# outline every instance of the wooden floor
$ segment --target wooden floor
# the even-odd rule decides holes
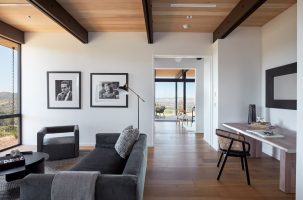
[[[155,146],[149,149],[148,158],[148,164],[145,184],[144,199],[147,200],[226,200],[266,200],[274,200],[295,199],[295,195],[285,194],[279,190],[279,161],[265,155],[261,158],[257,159],[248,159],[252,185],[248,186],[246,183],[245,174],[241,170],[241,166],[240,159],[232,158],[228,160],[222,176],[219,183],[216,179],[218,171],[216,166],[218,155],[203,139],[203,134],[188,133],[181,128],[170,122],[157,122],[155,125],[156,134],[155,135]]]

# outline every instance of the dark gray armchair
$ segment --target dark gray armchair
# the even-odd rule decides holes
[[[48,160],[58,160],[62,159],[78,157],[79,155],[79,129],[78,125],[74,125],[70,126],[64,126],[46,127],[42,128],[37,134],[37,151],[40,152],[44,152],[50,155]],[[66,132],[72,132],[75,134],[72,136],[65,136],[61,137],[61,136],[49,138],[45,138],[43,137],[47,134],[68,133]]]

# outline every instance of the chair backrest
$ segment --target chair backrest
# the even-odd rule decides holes
[[[242,135],[234,133],[219,129],[216,130],[216,135],[218,136],[219,148],[222,150],[226,150],[228,149],[230,145],[232,140],[233,140],[233,143],[231,148],[232,150],[241,151],[243,150],[243,144],[245,144],[245,149],[246,151],[250,151],[250,144],[245,141],[245,137]]]
[[[47,131],[47,133],[61,133],[70,132],[74,132],[75,126],[73,125],[69,126],[58,126],[50,127],[46,127]]]

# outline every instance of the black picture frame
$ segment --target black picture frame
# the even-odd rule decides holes
[[[81,109],[81,104],[82,106],[81,99],[81,71],[47,71],[47,108],[50,109]],[[56,91],[54,94],[54,91],[50,91],[51,86],[55,88],[58,87],[53,85],[56,84],[52,81],[56,81],[58,80],[50,76],[54,76],[56,75],[71,75],[75,76],[77,80],[75,80],[76,82],[72,89],[73,98],[70,102],[62,100],[61,102],[65,105],[58,105],[56,104],[61,104],[57,101],[55,106],[54,104],[55,100],[52,98],[52,100],[50,99],[56,95]],[[58,81],[60,78],[60,82],[63,79],[59,77]],[[75,86],[76,84],[76,88],[75,90]]]
[[[269,108],[274,108],[285,109],[296,110],[297,108],[297,100],[280,100],[274,99],[274,78],[278,76],[281,76],[290,74],[297,73],[297,62],[293,63],[278,67],[267,70],[266,71],[266,107]]]
[[[97,88],[98,87],[94,82],[95,77],[97,79],[98,77],[99,83],[103,80],[102,77],[107,77],[105,82],[112,81],[110,82],[115,83],[119,82],[119,84],[116,88],[125,84],[129,85],[128,84],[128,73],[90,73],[90,107],[99,108],[128,108],[128,94],[124,95],[123,100],[122,98],[118,101],[121,101],[120,104],[114,102],[118,99],[110,99],[104,100],[106,101],[101,103],[102,99],[98,99],[101,101],[96,103],[96,95],[100,96],[100,92]],[[99,91],[99,92],[98,95],[96,91]],[[119,94],[118,92],[118,96],[120,96]]]

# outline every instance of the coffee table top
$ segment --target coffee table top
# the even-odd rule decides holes
[[[0,171],[0,176],[3,175],[13,174],[13,173],[25,171],[27,166],[29,166],[37,163],[41,161],[47,160],[49,157],[49,155],[45,153],[41,152],[34,152],[31,154],[27,154],[23,155],[25,158],[25,166],[17,167],[10,169]]]

